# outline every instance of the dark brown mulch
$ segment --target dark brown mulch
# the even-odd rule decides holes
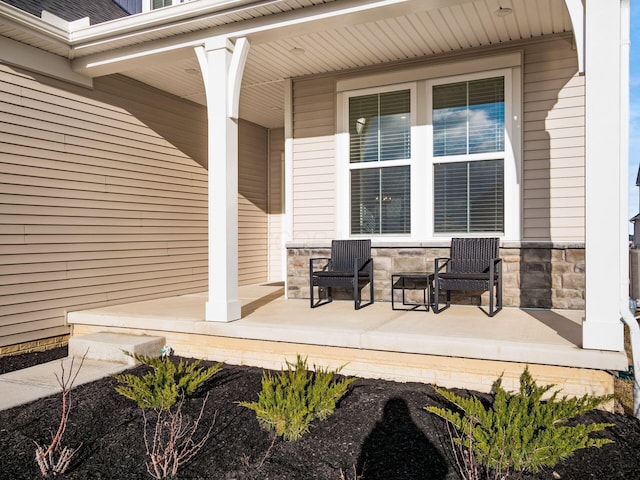
[[[30,367],[39,364],[64,358],[68,355],[68,346],[57,348],[39,352],[34,352],[4,357],[0,358],[0,374],[8,373],[13,371]]]
[[[361,480],[451,480],[459,478],[452,457],[448,434],[444,422],[422,409],[426,405],[443,405],[442,401],[429,385],[358,379],[331,417],[314,425],[309,434],[292,443],[278,440],[263,466],[257,468],[271,442],[271,435],[260,428],[252,411],[237,405],[238,401],[257,400],[262,370],[250,367],[226,366],[207,386],[209,393],[203,425],[214,423],[211,437],[199,454],[181,469],[178,478],[217,480],[339,480],[343,471],[345,479],[353,480],[356,471]],[[76,388],[71,395],[74,404],[64,443],[71,447],[81,447],[64,479],[139,479],[152,478],[146,473],[141,413],[134,403],[116,394],[114,378],[107,378]],[[582,450],[553,469],[524,478],[528,480],[553,479],[554,473],[564,479],[640,479],[640,422],[633,417],[603,412],[590,412],[583,420],[615,423],[614,427],[598,433],[616,441],[599,449]],[[40,475],[34,459],[34,441],[45,443],[57,425],[60,407],[60,396],[53,396],[23,406],[0,412],[0,479],[38,479]],[[196,416],[205,397],[200,396],[185,402],[184,412],[192,418]],[[0,358],[0,365],[12,361]]]

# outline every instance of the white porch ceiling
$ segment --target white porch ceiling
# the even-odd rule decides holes
[[[571,21],[563,0],[480,0],[411,13],[394,17],[339,26],[328,30],[301,34],[260,43],[252,42],[243,79],[240,109],[240,117],[270,128],[283,126],[284,80],[288,78],[363,67],[439,54],[477,47],[572,31]],[[188,59],[122,72],[127,76],[187,99],[205,105],[204,89],[194,53]],[[512,8],[513,14],[500,18],[494,12],[502,6]],[[292,54],[292,49],[302,49],[304,53]]]
[[[251,44],[244,74],[240,103],[240,117],[268,128],[282,127],[284,121],[284,79],[401,61],[572,31],[572,25],[564,0],[389,0],[376,9],[366,7],[376,3],[363,0],[271,0],[254,3],[238,0],[232,9],[220,10],[217,2],[205,0],[151,12],[143,28],[133,17],[102,24],[76,32],[67,56],[80,59],[128,48],[143,47],[150,42],[193,42],[224,31],[239,32],[247,25],[245,33]],[[173,55],[150,57],[143,61],[132,63],[119,72],[136,80],[197,103],[206,105],[204,87],[194,49],[189,47],[176,50]],[[35,34],[29,39],[10,21],[0,21],[0,34],[63,56],[63,42],[54,41],[49,34],[44,41]],[[258,27],[282,18],[283,24],[303,10],[307,14],[352,6],[351,13],[269,31]],[[501,7],[513,9],[510,15],[498,16],[494,13]],[[165,21],[169,11],[186,13],[169,17],[170,21],[160,22],[164,10]]]

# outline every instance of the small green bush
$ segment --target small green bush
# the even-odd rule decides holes
[[[453,439],[457,444],[464,447],[479,464],[496,472],[537,472],[544,467],[550,467],[573,454],[578,449],[601,446],[613,442],[608,439],[595,439],[588,436],[592,432],[600,431],[613,424],[601,423],[584,424],[580,423],[569,425],[567,421],[611,400],[612,396],[595,397],[586,395],[580,398],[558,398],[558,392],[553,392],[545,402],[541,399],[554,385],[538,387],[526,367],[520,378],[519,393],[512,395],[502,388],[499,380],[494,383],[495,394],[493,403],[487,408],[477,397],[466,398],[437,387],[437,392],[457,407],[457,411],[427,405],[426,410],[443,418],[455,426],[460,436]]]
[[[168,357],[152,357],[124,352],[140,362],[150,367],[152,370],[141,376],[130,374],[113,375],[120,384],[115,390],[120,394],[136,402],[140,408],[163,409],[169,409],[182,399],[193,395],[195,391],[214,375],[220,371],[222,367],[221,362],[207,368],[200,367],[200,360],[188,361],[181,360],[176,364]]]
[[[341,370],[331,371],[325,368],[318,368],[314,366],[315,372],[308,372],[307,361],[298,356],[295,364],[286,361],[287,370],[283,370],[276,375],[264,372],[262,379],[262,387],[256,402],[239,402],[239,405],[253,410],[260,425],[267,430],[274,430],[276,436],[281,436],[288,441],[296,440],[309,431],[312,421],[316,419],[324,420],[334,412],[337,402],[346,394],[349,385],[356,379],[348,379],[334,380],[335,375]]]

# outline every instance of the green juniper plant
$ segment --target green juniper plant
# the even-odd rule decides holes
[[[546,467],[551,467],[570,456],[578,449],[602,446],[613,441],[605,438],[591,438],[589,433],[600,431],[613,424],[601,423],[568,423],[568,421],[611,400],[612,396],[585,396],[578,398],[558,397],[557,391],[551,393],[545,402],[542,398],[555,385],[537,386],[527,367],[521,375],[519,393],[509,394],[501,385],[499,380],[494,383],[494,400],[488,408],[476,397],[466,398],[441,388],[436,388],[437,392],[458,408],[453,410],[434,406],[426,406],[426,410],[443,418],[455,427],[457,434],[452,440],[460,448],[461,458],[470,458],[484,467],[485,471],[494,473],[493,478],[505,478],[509,472],[537,472]],[[476,478],[465,473],[461,472],[464,478]],[[476,464],[461,468],[468,470]]]
[[[175,364],[168,356],[154,357],[124,352],[146,366],[152,367],[150,371],[141,376],[130,374],[118,374],[113,377],[121,384],[115,388],[119,394],[136,402],[140,408],[165,409],[170,408],[181,400],[190,396],[208,380],[222,369],[221,361],[207,368],[200,367],[200,360],[190,361],[181,360]]]
[[[250,409],[255,412],[259,423],[263,428],[274,431],[275,437],[281,436],[288,441],[295,441],[308,432],[313,420],[318,419],[323,420],[332,414],[338,402],[346,393],[349,386],[355,379],[344,378],[336,381],[335,376],[342,368],[333,371],[326,368],[314,366],[315,372],[308,371],[306,358],[301,358],[298,354],[296,364],[286,362],[288,368],[275,375],[264,372],[262,379],[262,387],[256,402],[239,402],[239,405]]]
[[[152,369],[142,376],[131,374],[113,375],[120,384],[115,388],[118,393],[136,402],[142,411],[143,421],[143,436],[147,458],[145,465],[149,474],[156,479],[175,478],[180,466],[188,462],[197,454],[207,441],[211,433],[215,418],[204,433],[198,432],[205,410],[209,393],[202,403],[199,414],[193,421],[183,416],[183,408],[185,400],[196,392],[202,385],[222,368],[222,362],[206,368],[200,366],[200,360],[173,362],[169,356],[171,351],[164,349],[161,357],[152,357],[124,352]]]

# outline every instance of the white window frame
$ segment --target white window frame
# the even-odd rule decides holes
[[[143,0],[142,3],[142,12],[148,12],[161,9],[166,8],[189,2],[194,0],[171,0],[171,5],[165,6],[166,7],[153,8],[153,0]]]
[[[434,231],[434,185],[433,172],[435,164],[446,163],[469,162],[487,160],[503,160],[504,172],[504,232],[486,232],[486,235],[493,235],[511,239],[519,236],[519,224],[517,220],[519,208],[520,187],[517,178],[517,172],[511,139],[513,135],[513,124],[508,120],[513,118],[513,94],[512,75],[510,69],[503,69],[429,80],[425,86],[427,90],[426,95],[428,100],[427,111],[427,122],[430,127],[429,143],[427,156],[431,165],[429,174],[430,200],[428,204],[431,220],[427,228],[427,236],[435,238],[445,238],[449,239],[453,236],[481,236],[483,232],[474,232],[438,233]],[[432,127],[433,101],[432,92],[434,86],[471,81],[496,77],[504,77],[504,106],[505,128],[504,151],[483,153],[434,157],[433,152],[433,131]],[[517,232],[512,230],[517,226]]]
[[[372,165],[350,164],[349,154],[348,101],[349,97],[411,88],[411,221],[411,233],[407,235],[368,235],[368,238],[382,242],[423,242],[449,240],[454,236],[479,236],[481,233],[434,233],[434,219],[433,164],[439,163],[470,160],[471,156],[433,157],[432,96],[432,86],[500,76],[504,77],[505,119],[504,182],[504,233],[490,233],[510,241],[519,241],[521,237],[521,112],[522,96],[521,75],[522,53],[516,53],[440,65],[426,66],[374,75],[344,79],[337,82],[337,125],[336,146],[337,174],[336,233],[339,238],[356,238],[362,235],[351,235],[350,220],[351,195],[350,190],[350,173],[353,168],[366,168]],[[472,155],[474,160],[501,158],[494,153]],[[391,162],[381,162],[380,167],[404,164]]]
[[[417,87],[415,82],[387,86],[363,89],[344,93],[343,99],[343,110],[347,116],[343,121],[346,127],[347,157],[346,187],[348,192],[347,201],[346,218],[341,220],[347,222],[347,233],[350,238],[366,237],[370,239],[371,235],[361,234],[351,234],[351,197],[350,184],[351,172],[355,170],[368,169],[376,169],[389,167],[410,166],[411,192],[414,188],[413,171],[412,166],[415,155],[415,132],[414,132],[416,121],[416,95]],[[354,97],[399,91],[401,90],[409,90],[410,94],[410,107],[411,143],[411,158],[405,159],[371,162],[351,163],[349,158],[348,107],[350,98]],[[399,239],[406,240],[411,234],[382,234],[374,236],[387,240],[394,239]],[[338,202],[338,211],[343,210],[340,206],[344,204]],[[411,210],[411,221],[413,226],[413,207]],[[412,192],[411,197],[413,202],[413,193]]]

